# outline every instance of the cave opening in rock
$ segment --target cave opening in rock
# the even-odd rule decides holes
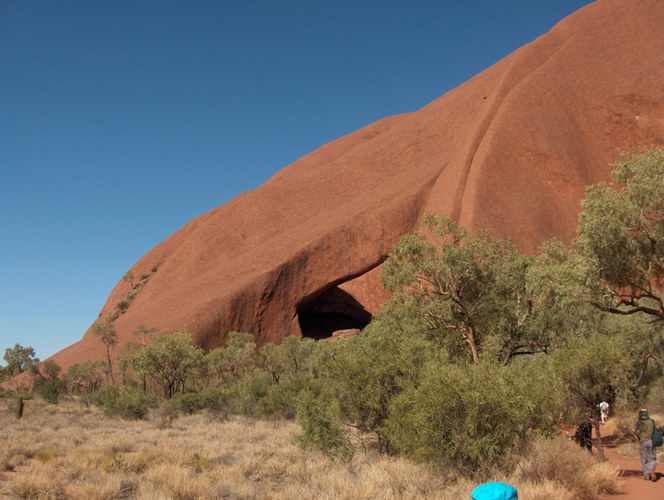
[[[297,307],[297,315],[302,336],[318,340],[332,337],[335,332],[342,330],[362,330],[371,320],[372,315],[361,306],[351,295],[335,286],[329,289]]]

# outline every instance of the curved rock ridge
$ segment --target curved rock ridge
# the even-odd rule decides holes
[[[224,345],[229,330],[252,332],[259,343],[277,342],[289,334],[320,338],[341,336],[363,328],[387,296],[377,280],[381,264],[402,235],[416,229],[418,219],[427,211],[447,214],[472,230],[491,225],[497,236],[509,236],[522,251],[534,252],[540,243],[555,236],[567,242],[574,236],[577,218],[586,185],[609,178],[609,165],[625,150],[664,143],[664,3],[659,0],[599,0],[563,20],[550,31],[418,111],[387,118],[325,145],[278,172],[262,186],[198,217],[151,250],[132,267],[133,280],[121,280],[112,291],[97,320],[119,313],[115,325],[121,344],[132,339],[132,332],[141,325],[161,331],[187,330],[205,349]],[[88,331],[81,340],[52,357],[63,366],[104,356],[104,347]],[[124,310],[117,308],[122,299],[127,300]]]

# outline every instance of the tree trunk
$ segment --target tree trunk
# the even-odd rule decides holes
[[[22,418],[24,409],[24,402],[22,397],[19,397],[18,400],[17,405],[17,409],[16,418],[18,419]]]
[[[111,361],[110,350],[110,346],[107,345],[107,358],[109,366],[109,372],[111,379],[112,385],[115,385],[115,381],[114,378],[112,365]]]
[[[470,348],[474,364],[479,364],[479,358],[477,349],[474,336],[474,328],[470,325],[466,325],[466,338]]]

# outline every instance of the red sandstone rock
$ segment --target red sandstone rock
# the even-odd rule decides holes
[[[521,250],[533,253],[541,242],[555,236],[568,242],[573,237],[585,185],[609,178],[609,164],[636,145],[664,145],[664,2],[657,0],[600,0],[567,17],[547,33],[418,111],[387,118],[323,146],[275,174],[267,183],[193,220],[149,252],[132,267],[136,282],[143,274],[150,277],[115,323],[121,343],[129,341],[139,324],[169,332],[186,329],[202,347],[222,346],[229,330],[252,332],[259,343],[278,341],[290,333],[323,337],[335,331],[361,328],[386,296],[377,279],[380,265],[403,233],[414,231],[418,218],[427,210],[447,214],[472,229],[491,225],[498,236],[510,236]],[[88,331],[81,340],[52,357],[64,367],[92,358],[103,358],[105,348]],[[131,285],[122,279],[111,293],[98,318],[117,313],[116,305],[130,292]]]

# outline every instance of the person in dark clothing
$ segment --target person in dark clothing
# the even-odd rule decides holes
[[[579,444],[583,448],[587,449],[588,451],[592,453],[592,423],[590,419],[586,418],[579,424],[575,433],[574,438]]]

